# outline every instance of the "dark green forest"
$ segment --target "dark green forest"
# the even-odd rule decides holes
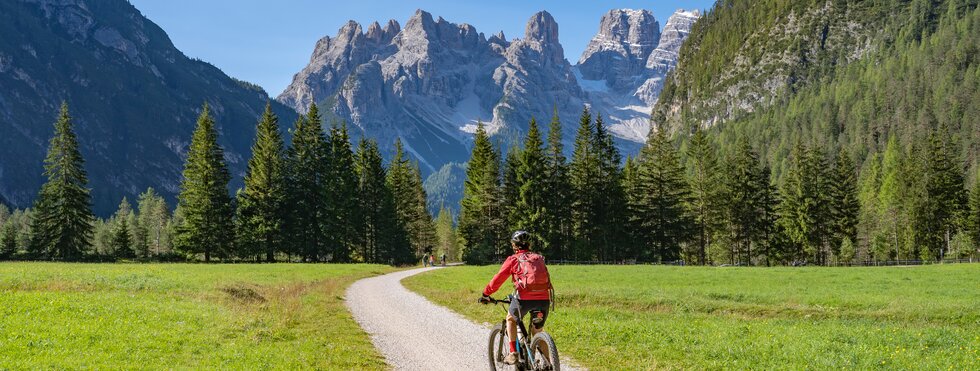
[[[173,213],[161,195],[151,188],[139,196],[135,209],[124,197],[115,215],[103,221],[92,216],[90,190],[68,107],[65,103],[57,120],[43,171],[47,179],[31,209],[12,211],[0,204],[0,259],[76,261],[147,260],[180,261],[186,260],[257,261],[362,262],[402,265],[411,263],[436,246],[436,224],[428,212],[418,164],[408,160],[397,142],[395,156],[386,167],[376,143],[363,138],[353,151],[345,124],[334,124],[325,132],[316,106],[296,122],[290,146],[285,145],[276,116],[269,105],[259,119],[244,186],[232,197],[227,190],[230,177],[209,105],[203,105],[186,159],[178,202]]]

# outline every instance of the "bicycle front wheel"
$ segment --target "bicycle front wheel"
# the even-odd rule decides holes
[[[488,343],[488,357],[490,369],[492,371],[503,370],[515,370],[514,366],[505,364],[503,361],[509,352],[509,346],[510,340],[501,324],[497,324],[491,331]]]
[[[560,371],[560,364],[558,351],[554,341],[548,333],[541,331],[532,338],[531,344],[531,348],[534,352],[534,369],[539,370]]]

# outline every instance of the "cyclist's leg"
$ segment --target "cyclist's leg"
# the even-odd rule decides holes
[[[513,298],[511,302],[508,310],[508,314],[506,319],[507,325],[507,333],[512,345],[517,341],[517,321],[521,320],[522,317],[518,310],[520,305],[517,298]],[[512,353],[515,349],[511,348]]]
[[[540,315],[540,317],[531,319],[531,323],[532,323],[530,331],[532,337],[543,330],[545,323],[547,319],[550,306],[550,301],[534,301],[532,302],[525,302],[524,305],[528,306],[527,311],[534,311],[533,315],[537,316]],[[548,348],[542,344],[538,347],[539,352],[543,355],[550,361],[550,353]]]

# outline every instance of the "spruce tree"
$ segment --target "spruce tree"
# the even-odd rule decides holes
[[[831,244],[829,222],[831,215],[829,181],[826,163],[820,151],[809,148],[799,141],[795,146],[791,161],[791,168],[782,192],[784,199],[783,218],[787,218],[787,230],[798,249],[792,256],[796,258],[813,258],[813,262],[820,264],[826,263],[829,243]]]
[[[333,124],[328,138],[330,151],[328,176],[326,182],[330,231],[333,235],[333,262],[350,262],[358,239],[359,214],[358,187],[358,177],[355,167],[355,158],[346,123]]]
[[[497,246],[504,244],[504,216],[501,210],[500,169],[499,154],[495,151],[481,121],[477,126],[471,158],[468,162],[458,225],[458,232],[463,243],[463,260],[468,264],[489,264],[493,259]]]
[[[859,206],[859,238],[853,242],[857,243],[859,252],[863,250],[867,259],[878,259],[879,253],[873,248],[883,244],[874,244],[874,241],[882,241],[883,237],[880,227],[880,217],[881,213],[878,195],[881,185],[881,154],[876,152],[867,157],[860,175]]]
[[[142,242],[137,242],[144,246],[141,254],[145,257],[159,255],[170,250],[170,233],[169,229],[170,217],[170,212],[165,200],[152,188],[148,188],[145,192],[139,195],[137,206],[138,208],[138,221],[140,225],[145,231]]]
[[[72,119],[69,114],[67,103],[62,103],[59,116],[54,126],[54,135],[50,141],[47,156],[44,163],[46,182],[42,187],[35,202],[33,217],[31,222],[30,249],[37,256],[69,261],[79,260],[91,245],[93,216],[91,209],[90,191],[87,187],[87,176],[83,167],[84,162],[79,150],[77,139],[72,127]]]
[[[738,139],[734,153],[729,158],[726,172],[724,189],[727,207],[725,212],[726,222],[732,242],[729,249],[729,264],[739,263],[752,264],[746,257],[751,257],[753,246],[761,244],[764,234],[765,214],[763,213],[764,187],[768,185],[760,183],[764,177],[759,174],[763,172],[757,152],[752,148],[746,138],[742,137]]]
[[[595,255],[600,261],[617,260],[623,259],[622,246],[624,242],[624,229],[626,202],[621,180],[622,174],[620,166],[622,159],[610,133],[603,122],[601,114],[596,114],[595,126],[594,146],[597,156],[598,170],[596,182],[598,191],[597,200],[596,220],[598,224],[595,239],[597,243]]]
[[[437,239],[437,251],[442,254],[446,254],[448,261],[455,261],[460,260],[458,238],[453,223],[453,218],[452,211],[443,205],[440,209],[435,222],[436,235]]]
[[[358,255],[363,261],[371,263],[404,264],[414,261],[414,257],[402,221],[398,216],[392,191],[386,184],[386,170],[383,166],[381,155],[376,143],[370,140],[362,139],[359,144],[356,163],[359,180],[360,207],[362,214],[360,233],[361,248]]]
[[[966,229],[974,242],[979,246],[975,246],[976,250],[980,250],[980,171],[978,171],[976,175],[969,203],[969,215],[966,222]]]
[[[131,232],[132,208],[128,201],[124,196],[114,216],[111,231],[111,247],[115,258],[130,259],[137,257],[133,248],[133,240],[131,236]]]
[[[641,211],[641,202],[643,195],[640,185],[639,171],[637,161],[628,156],[623,169],[623,175],[622,180],[626,203],[625,218],[625,222],[626,229],[624,245],[622,252],[623,258],[635,261],[641,252],[638,247],[645,239],[645,233],[642,233],[643,229],[643,221]]]
[[[517,194],[512,213],[514,222],[511,229],[529,231],[535,240],[535,245],[548,226],[545,221],[547,200],[547,181],[545,151],[540,133],[536,121],[532,118],[529,124],[529,130],[524,142],[524,147],[520,154],[515,174],[517,186]]]
[[[170,212],[165,200],[152,188],[148,188],[145,192],[139,195],[137,206],[138,210],[138,222],[145,231],[144,240],[137,243],[142,243],[144,250],[140,253],[145,257],[159,255],[170,250],[170,239],[169,232]]]
[[[599,158],[595,144],[596,131],[588,107],[585,107],[581,115],[574,145],[573,157],[569,166],[569,174],[571,209],[572,230],[574,239],[569,256],[572,260],[591,259],[595,257],[596,238],[601,222],[598,217],[600,191],[598,181],[600,169]]]
[[[432,219],[427,210],[424,190],[417,168],[405,156],[401,140],[397,139],[395,145],[395,154],[388,167],[386,184],[392,193],[397,216],[407,232],[414,261],[426,253],[431,253],[434,246],[434,235]]]
[[[687,209],[687,205],[690,201],[690,189],[684,176],[684,169],[680,163],[677,151],[665,130],[661,128],[652,132],[645,147],[641,150],[638,167],[638,190],[640,194],[636,208],[637,217],[640,222],[640,238],[645,247],[642,256],[649,260],[662,262],[679,260],[681,245],[689,241],[694,227],[694,222]]]
[[[704,131],[699,129],[693,134],[687,151],[688,161],[688,172],[692,191],[690,208],[693,215],[696,229],[694,236],[697,243],[696,261],[702,265],[707,264],[707,248],[711,243],[715,234],[719,233],[723,218],[722,181],[720,168],[716,157],[716,153]]]
[[[287,177],[289,218],[287,222],[290,229],[291,253],[297,254],[306,261],[318,261],[324,256],[329,242],[326,235],[326,200],[325,173],[328,162],[325,157],[326,153],[325,137],[321,125],[321,118],[316,105],[312,104],[306,116],[299,119],[295,125],[291,145],[288,151],[287,168]]]
[[[515,229],[518,222],[518,215],[516,211],[516,205],[520,196],[520,184],[518,180],[518,170],[521,165],[522,149],[515,143],[509,146],[507,154],[505,155],[503,163],[501,191],[501,211],[507,229]],[[505,251],[504,246],[498,245],[494,255],[501,256]]]
[[[903,250],[904,235],[902,227],[906,224],[903,197],[905,190],[902,168],[903,163],[902,152],[894,135],[888,139],[882,162],[882,183],[878,195],[878,202],[881,213],[881,225],[882,239],[886,245],[876,251],[876,258],[882,260],[897,258],[898,252]]]
[[[212,256],[227,257],[232,245],[234,227],[232,219],[233,211],[227,187],[230,180],[230,175],[224,161],[223,150],[217,142],[218,135],[209,107],[206,103],[197,121],[197,127],[193,134],[184,170],[180,193],[178,197],[178,212],[181,216],[181,223],[176,226],[176,244],[184,251],[195,254],[203,254],[206,262],[209,262]]]
[[[252,157],[249,161],[244,181],[244,187],[238,194],[236,225],[237,230],[238,252],[240,256],[252,256],[264,253],[266,262],[274,262],[276,252],[283,251],[284,236],[283,231],[286,226],[286,161],[284,143],[279,130],[278,119],[271,111],[271,104],[267,103],[266,108],[256,128],[256,137],[252,149]]]
[[[564,259],[568,244],[571,240],[571,203],[569,199],[571,192],[568,173],[568,166],[564,151],[562,140],[562,126],[556,108],[549,126],[545,163],[545,199],[543,223],[544,230],[539,232],[541,244],[538,248],[542,253],[552,259]]]
[[[9,259],[15,255],[18,249],[17,244],[17,238],[18,230],[14,222],[9,221],[0,226],[0,259]]]
[[[835,256],[840,254],[839,248],[843,245],[845,239],[849,241],[853,247],[853,243],[857,238],[857,229],[860,212],[860,203],[858,199],[857,182],[857,174],[854,163],[846,149],[842,148],[837,157],[829,186],[830,196],[830,208],[831,246],[836,249]]]
[[[942,125],[938,131],[931,135],[928,161],[928,174],[926,185],[927,198],[929,205],[927,210],[930,236],[926,245],[929,251],[922,255],[931,259],[940,259],[944,253],[950,251],[950,242],[957,229],[957,223],[967,211],[968,197],[965,187],[964,177],[954,153],[956,149],[949,136],[946,126]]]

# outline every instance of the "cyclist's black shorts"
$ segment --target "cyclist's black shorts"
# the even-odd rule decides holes
[[[541,318],[541,327],[543,327],[548,315],[550,305],[550,301],[546,300],[518,300],[516,299],[511,301],[509,309],[509,313],[522,320],[526,314],[532,311],[539,311],[542,313]],[[518,315],[518,305],[520,308],[520,312]]]

